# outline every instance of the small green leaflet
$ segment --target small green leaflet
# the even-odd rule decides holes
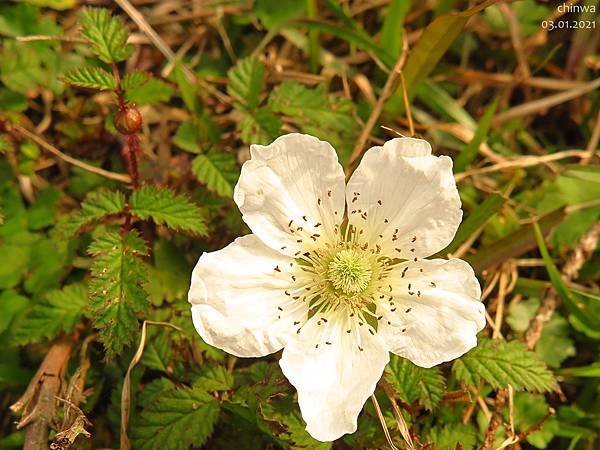
[[[422,368],[415,365],[406,359],[399,357],[395,355],[391,355],[390,362],[386,369],[386,379],[394,388],[400,398],[407,403],[410,404],[417,400],[423,406],[430,411],[436,408],[444,393],[445,389],[445,380],[439,368]]]
[[[190,446],[201,447],[212,433],[220,411],[219,403],[210,394],[198,386],[192,388],[175,388],[162,393],[154,402],[146,406],[133,424],[132,431],[132,437],[135,444],[134,448],[141,450],[187,450]]]
[[[57,227],[58,231],[68,235],[78,232],[80,228],[95,221],[97,221],[109,215],[118,214],[123,211],[125,204],[125,197],[120,191],[111,191],[107,189],[100,189],[100,190],[90,193],[83,202],[81,210],[64,218]]]
[[[141,86],[148,82],[152,78],[151,74],[146,72],[134,71],[126,74],[123,78],[121,82],[121,87],[125,90],[133,89]]]
[[[146,245],[134,230],[122,236],[118,231],[106,231],[95,239],[87,250],[94,258],[91,271],[93,277],[89,287],[90,304],[94,326],[100,330],[100,336],[110,357],[119,352],[131,342],[138,325],[136,314],[147,310],[149,303],[145,292],[142,287],[146,283],[147,277],[145,263],[138,257],[147,254]]]
[[[224,197],[231,198],[233,195],[233,188],[239,176],[239,170],[236,164],[235,159],[232,155],[220,152],[207,152],[196,157],[192,163],[192,171],[199,181],[205,184],[208,189]]]
[[[113,75],[103,69],[96,67],[82,67],[71,70],[64,75],[63,79],[65,82],[75,86],[100,90],[116,90],[116,83]]]
[[[249,57],[239,61],[233,68],[228,71],[228,82],[227,89],[229,94],[236,100],[251,110],[257,107],[259,103],[259,98],[264,82],[264,66],[257,58]]]
[[[96,8],[84,7],[81,12],[80,22],[82,26],[81,34],[91,42],[93,51],[98,57],[102,61],[109,64],[118,62],[127,59],[133,50],[132,46],[126,43],[129,35],[128,31],[119,18],[112,17],[108,9],[100,8]]]
[[[169,101],[174,93],[173,87],[168,83],[160,79],[154,78],[149,78],[146,82],[139,84],[129,86],[126,90],[125,95],[127,102],[138,104],[138,105]]]
[[[527,349],[524,344],[516,341],[508,342],[498,340],[482,339],[477,346],[464,356],[454,362],[452,369],[458,379],[466,383],[475,385],[482,379],[496,389],[505,388],[509,383],[515,390],[525,390],[533,392],[544,392],[552,390],[556,384],[556,380],[539,356]]]
[[[203,215],[199,207],[195,205],[192,201],[185,196],[176,194],[167,188],[161,188],[154,186],[144,186],[133,192],[130,199],[130,210],[132,214],[144,220],[151,218],[158,224],[165,224],[172,229],[185,231],[196,234],[203,235],[207,231]]]
[[[52,339],[58,335],[61,330],[68,332],[73,331],[83,316],[83,312],[87,304],[87,293],[86,288],[82,283],[68,285],[60,290],[50,291],[41,302],[34,304],[26,315],[20,319],[12,337],[16,344],[23,345],[32,342],[39,342],[45,339]]]

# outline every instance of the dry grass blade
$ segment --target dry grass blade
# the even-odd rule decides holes
[[[169,323],[164,322],[150,321],[147,320],[143,322],[140,340],[138,347],[131,361],[124,378],[121,396],[121,413],[120,436],[120,450],[131,450],[131,444],[127,432],[128,428],[130,411],[131,405],[130,401],[131,389],[130,380],[132,371],[142,358],[146,342],[147,330],[147,325],[153,325],[173,328],[178,331],[182,332],[183,330],[177,326]]]

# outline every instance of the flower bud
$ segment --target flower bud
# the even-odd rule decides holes
[[[125,109],[117,111],[114,118],[114,124],[116,129],[121,133],[125,135],[129,135],[137,133],[141,129],[142,123],[142,117],[140,113],[137,108],[128,105]]]

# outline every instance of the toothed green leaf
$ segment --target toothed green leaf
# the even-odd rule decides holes
[[[149,305],[143,286],[147,280],[146,264],[139,257],[147,254],[146,245],[134,230],[122,236],[118,231],[106,231],[95,239],[90,246],[88,251],[94,258],[91,269],[92,277],[89,287],[90,304],[95,328],[100,329],[100,337],[106,348],[108,354],[113,355],[120,352],[124,346],[130,344],[138,327],[137,314],[146,311]]]
[[[129,35],[128,31],[119,18],[111,16],[109,10],[102,8],[93,8],[87,7],[82,9],[80,18],[80,22],[82,26],[81,34],[91,43],[93,52],[104,62],[109,64],[118,62],[127,59],[133,50],[132,46],[126,43]]]
[[[151,218],[158,224],[164,224],[173,229],[185,231],[196,234],[202,235],[207,231],[203,215],[199,207],[194,204],[190,199],[183,195],[179,195],[166,188],[159,188],[155,186],[145,186],[133,192],[130,201],[130,210],[133,215],[145,220]]]

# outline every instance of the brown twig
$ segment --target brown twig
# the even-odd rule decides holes
[[[484,441],[481,450],[491,450],[494,442],[495,436],[497,430],[501,424],[502,420],[502,410],[508,399],[508,388],[505,388],[498,391],[495,401],[494,411],[490,420]]]
[[[16,429],[26,427],[24,445],[24,450],[37,450],[48,448],[49,427],[54,419],[54,415],[56,404],[56,398],[60,392],[63,377],[74,345],[71,337],[63,336],[55,341],[51,347],[22,397],[9,408],[14,412],[24,411]]]
[[[68,163],[87,171],[107,178],[112,179],[125,183],[129,183],[133,180],[127,175],[108,171],[91,165],[78,160],[64,153],[38,135],[17,124],[8,124],[4,125],[8,132],[15,132],[31,140],[46,150]]]
[[[404,41],[404,48],[388,77],[379,97],[360,135],[356,143],[352,153],[349,159],[349,166],[351,166],[359,159],[363,152],[366,143],[370,134],[383,110],[385,102],[394,91],[397,83],[402,74],[402,68],[406,61],[408,55],[406,38]]]

